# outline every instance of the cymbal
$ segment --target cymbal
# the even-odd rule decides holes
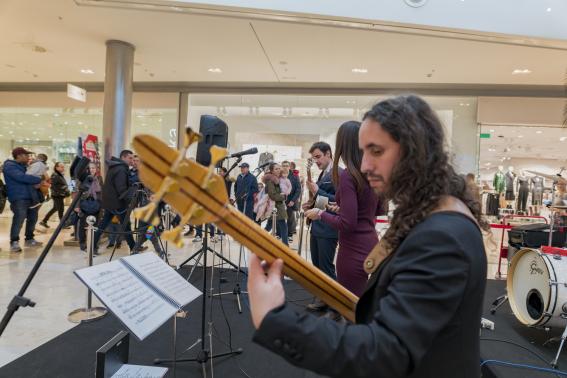
[[[532,171],[528,170],[526,171],[535,175],[540,176],[553,181],[559,183],[567,184],[567,179],[564,178],[556,175],[552,175],[543,173],[536,171]]]

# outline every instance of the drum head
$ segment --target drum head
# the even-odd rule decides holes
[[[522,249],[515,254],[511,262],[507,278],[507,289],[511,308],[519,321],[527,325],[536,325],[542,321],[543,315],[548,309],[551,297],[550,278],[549,270],[543,256],[537,250],[529,249]]]

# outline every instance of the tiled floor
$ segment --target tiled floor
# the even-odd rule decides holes
[[[87,260],[84,254],[75,247],[65,247],[62,242],[69,238],[70,230],[64,230],[59,236],[25,295],[36,303],[34,308],[23,308],[16,312],[5,332],[0,338],[0,367],[71,328],[75,325],[67,321],[68,312],[86,305],[86,289],[73,274],[73,270],[86,266]],[[11,219],[11,212],[7,209],[0,217],[0,277],[0,317],[4,314],[6,306],[20,288],[41,252],[41,248],[34,250],[25,250],[20,254],[9,253],[9,230]],[[193,243],[187,238],[186,246],[180,250],[169,245],[170,262],[175,265],[179,264],[201,247],[201,243]],[[224,256],[237,263],[239,252],[239,244],[226,238],[223,243]],[[495,248],[487,241],[489,252],[489,266],[488,277],[493,278],[497,269]],[[57,222],[52,220],[50,232],[36,234],[39,241],[47,242]],[[103,255],[95,258],[95,264],[108,261],[110,252],[101,248]],[[128,252],[125,242],[124,247],[118,251],[117,256],[125,256]],[[220,241],[212,245],[215,250],[220,250]],[[499,243],[500,235],[496,234],[492,237]],[[505,263],[503,267],[505,273]]]

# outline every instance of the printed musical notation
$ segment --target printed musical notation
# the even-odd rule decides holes
[[[124,262],[135,270],[147,280],[153,286],[158,288],[168,297],[172,300],[181,308],[198,297],[202,293],[190,284],[181,276],[165,263],[156,255],[152,253],[145,253],[130,256],[123,258]]]
[[[164,377],[168,370],[167,368],[150,366],[124,364],[118,371],[112,375],[112,378],[160,378]]]
[[[108,263],[98,265],[76,271],[77,275],[110,310],[141,340],[150,334],[176,313],[178,308],[163,298],[151,288],[145,284],[119,260]]]

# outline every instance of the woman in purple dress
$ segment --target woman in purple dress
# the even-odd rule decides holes
[[[306,212],[306,216],[313,220],[320,219],[339,231],[339,248],[336,263],[337,281],[342,285],[358,296],[362,295],[369,275],[363,269],[364,260],[379,240],[375,228],[375,221],[376,215],[380,215],[382,207],[377,196],[372,190],[360,169],[361,165],[362,154],[358,142],[358,134],[361,123],[354,121],[348,121],[341,125],[337,133],[335,153],[333,165],[333,182],[337,190],[336,201],[340,209],[338,214],[318,209],[313,209]],[[346,170],[339,169],[339,162],[342,158]]]

